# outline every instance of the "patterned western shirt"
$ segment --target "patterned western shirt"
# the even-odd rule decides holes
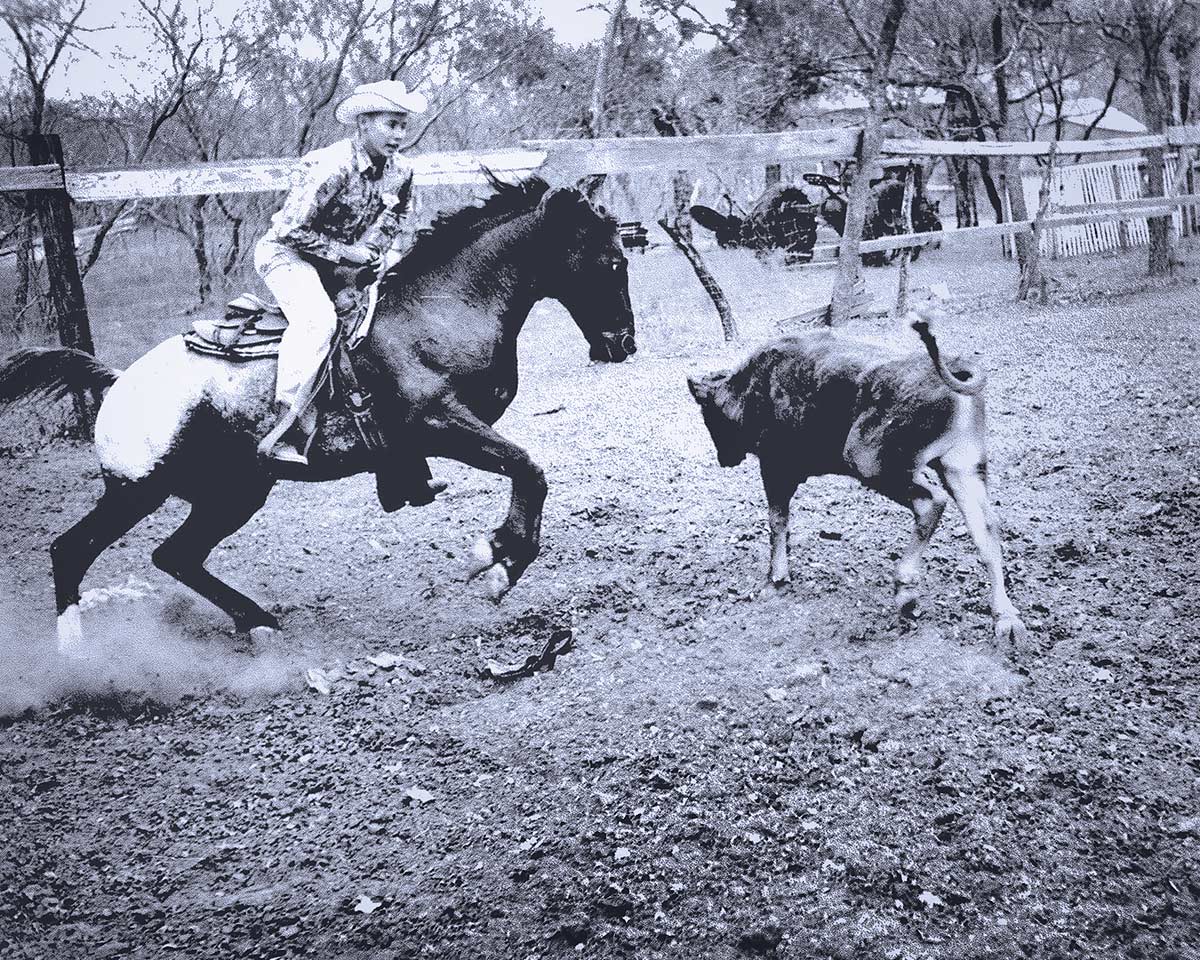
[[[396,153],[378,168],[356,138],[349,138],[307,153],[293,175],[290,191],[281,210],[272,217],[272,224],[260,242],[274,247],[259,268],[266,272],[279,262],[295,263],[296,255],[338,263],[348,248],[362,242],[379,252],[402,251],[412,240],[407,224],[412,208],[412,167],[408,160]]]

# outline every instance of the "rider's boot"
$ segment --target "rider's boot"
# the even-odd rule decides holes
[[[303,428],[297,410],[291,407],[281,408],[281,415],[276,424],[258,445],[258,454],[282,462],[308,466],[308,460],[305,452],[310,438]]]
[[[433,502],[437,495],[448,487],[446,481],[433,479],[426,460],[422,458],[397,461],[393,459],[376,469],[376,485],[378,498],[385,512],[393,512],[406,505],[423,506]]]

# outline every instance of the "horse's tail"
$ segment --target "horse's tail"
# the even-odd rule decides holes
[[[921,339],[940,378],[951,391],[964,395],[975,395],[981,392],[986,384],[986,375],[976,366],[955,357],[950,365],[942,358],[937,342],[929,325],[933,315],[930,311],[913,311],[909,316],[909,325]]]
[[[106,366],[84,351],[62,348],[29,348],[16,351],[0,363],[0,413],[13,404],[23,400],[38,399],[52,402],[74,393],[91,392],[98,398],[116,381],[121,371]]]

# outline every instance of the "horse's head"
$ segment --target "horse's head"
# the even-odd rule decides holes
[[[594,208],[577,189],[558,188],[548,191],[541,199],[538,210],[546,239],[542,273],[544,294],[559,300],[570,313],[589,343],[591,359],[599,361],[621,362],[636,351],[634,318],[628,291],[627,262],[621,246],[617,221]]]

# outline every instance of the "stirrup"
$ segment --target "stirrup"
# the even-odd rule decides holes
[[[308,457],[292,444],[281,441],[264,454],[271,459],[281,462],[309,466]]]

